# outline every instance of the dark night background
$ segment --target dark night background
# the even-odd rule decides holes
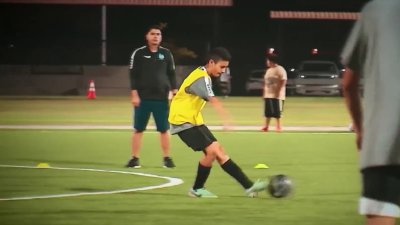
[[[232,76],[236,78],[236,82],[242,82],[239,78],[251,68],[263,68],[265,55],[268,48],[273,47],[282,59],[281,64],[288,68],[293,66],[299,61],[311,56],[310,52],[312,48],[319,48],[319,57],[336,60],[354,21],[348,20],[270,20],[269,15],[270,10],[316,11],[358,12],[367,0],[333,0],[329,1],[305,0],[301,1],[291,0],[272,1],[268,0],[236,0],[233,7],[191,7],[151,6],[107,6],[107,65],[127,65],[132,50],[144,44],[144,32],[147,26],[156,23],[168,23],[163,33],[164,45],[174,51],[177,65],[190,65],[202,63],[201,58],[210,47],[225,46],[231,51],[233,58],[231,64]],[[28,4],[0,4],[0,64],[59,65],[101,65],[101,6],[89,5],[50,5]],[[194,53],[197,57],[180,57],[174,50]]]

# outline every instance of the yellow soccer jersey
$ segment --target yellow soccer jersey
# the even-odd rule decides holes
[[[204,124],[203,117],[201,111],[209,97],[214,95],[212,88],[211,80],[204,67],[200,67],[196,69],[184,80],[177,93],[172,100],[170,108],[169,117],[169,122],[173,125],[181,125],[187,123],[194,125],[200,125]]]

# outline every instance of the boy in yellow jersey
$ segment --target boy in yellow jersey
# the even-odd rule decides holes
[[[228,125],[228,115],[220,102],[214,95],[210,76],[218,77],[228,68],[231,57],[230,54],[225,48],[220,47],[211,50],[206,58],[206,65],[195,69],[183,82],[177,93],[173,98],[170,106],[169,121],[171,125],[171,134],[177,134],[184,143],[195,151],[201,151],[205,154],[201,158],[198,165],[197,175],[193,186],[189,192],[189,196],[207,198],[216,198],[216,195],[205,189],[204,185],[211,171],[212,165],[215,160],[219,163],[223,170],[239,182],[245,190],[245,194],[250,197],[255,197],[257,193],[265,189],[269,183],[258,180],[254,183],[245,175],[241,169],[225,152],[223,148],[204,123],[201,111],[206,102],[210,102],[223,119],[225,129]]]

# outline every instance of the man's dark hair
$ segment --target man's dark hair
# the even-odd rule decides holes
[[[156,29],[157,29],[161,31],[162,32],[163,31],[163,27],[161,25],[153,24],[155,25],[150,25],[146,30],[145,35],[146,35],[151,31],[149,30]]]
[[[212,60],[216,62],[223,60],[226,61],[230,61],[231,59],[231,55],[227,49],[223,47],[217,47],[213,49],[208,53],[208,54],[206,58],[206,62],[209,62],[207,61]]]
[[[279,59],[278,55],[271,53],[273,54],[267,54],[266,59],[267,59],[272,62],[275,63],[279,63]]]

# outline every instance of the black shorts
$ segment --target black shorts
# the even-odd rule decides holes
[[[384,202],[389,202],[400,206],[400,166],[384,166],[380,167],[373,167],[362,170],[363,186],[363,191],[362,196],[366,198],[372,199]]]
[[[177,134],[184,143],[195,151],[204,151],[206,147],[207,147],[217,140],[208,128],[204,125],[199,125],[201,126],[196,126],[182,131]]]
[[[139,132],[143,132],[146,128],[150,118],[151,114],[152,114],[156,125],[157,131],[161,132],[165,132],[169,130],[169,124],[168,120],[169,106],[168,100],[141,100],[140,106],[134,108],[134,122],[133,127]]]
[[[273,117],[274,118],[279,118],[281,117],[281,113],[280,100],[276,98],[265,98],[264,101],[265,102],[264,107],[264,116],[269,118]]]

